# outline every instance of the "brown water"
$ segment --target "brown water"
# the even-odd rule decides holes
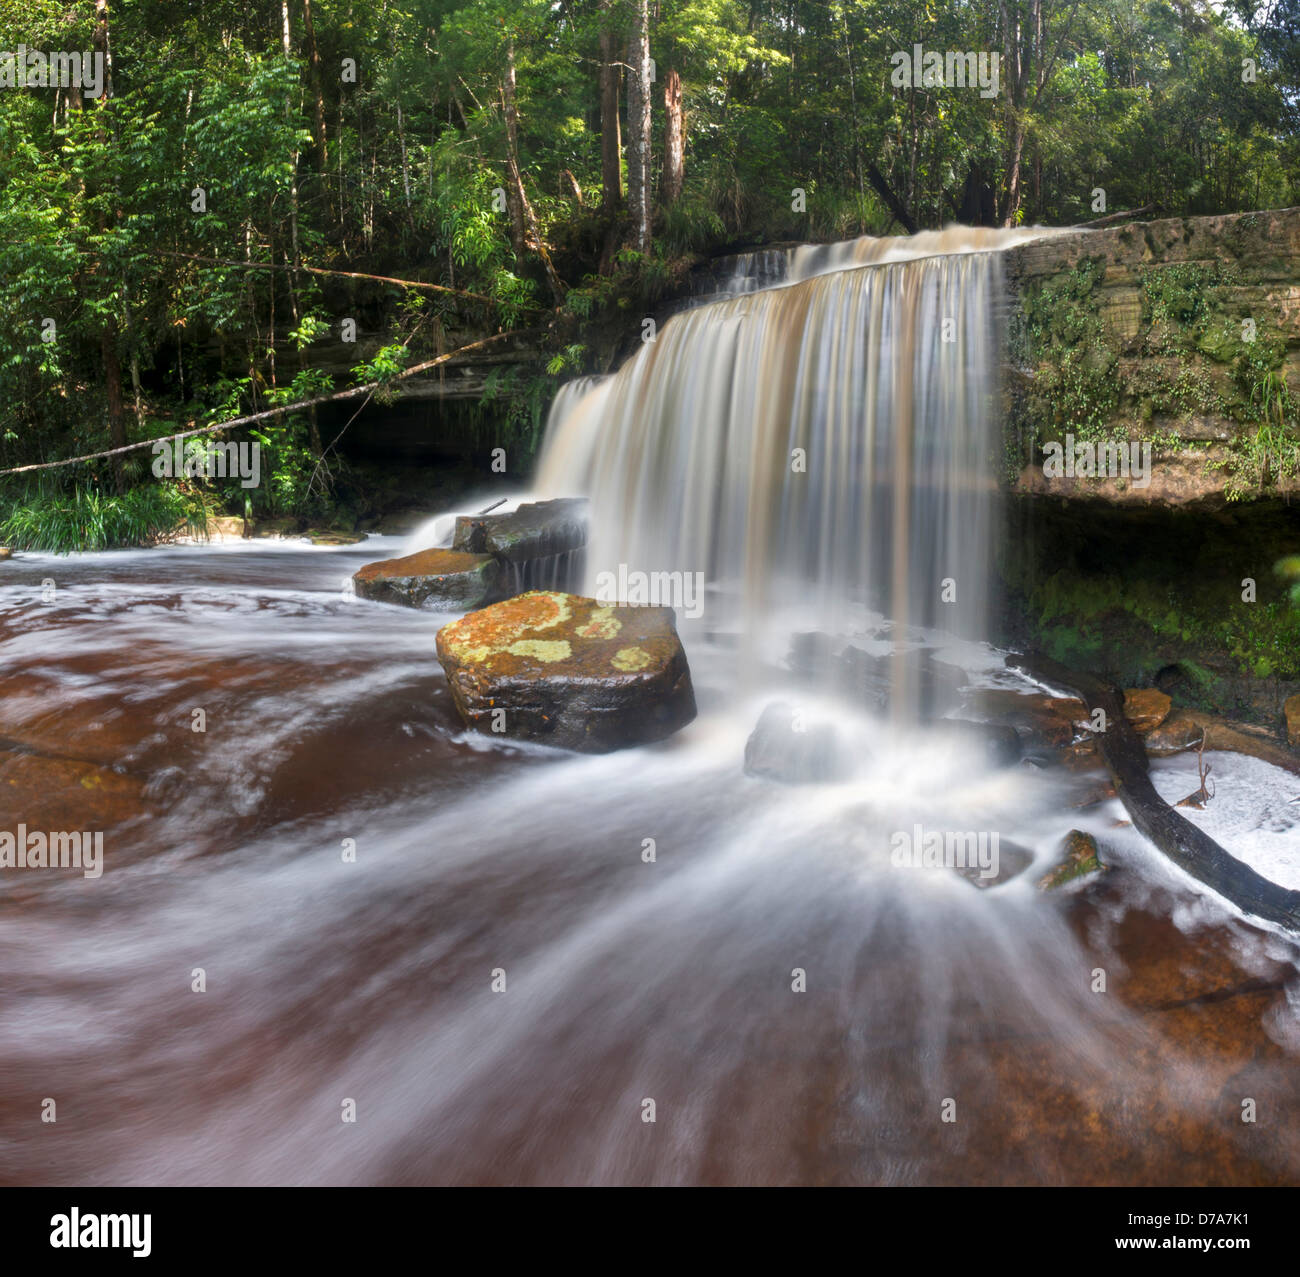
[[[701,719],[662,747],[582,759],[465,738],[432,648],[440,618],[343,598],[341,579],[397,546],[374,540],[343,552],[254,546],[15,560],[0,569],[0,829],[102,830],[103,877],[34,869],[0,871],[0,1183],[1276,1183],[1300,1176],[1294,949],[1207,899],[1113,822],[1114,810],[1070,811],[1073,781],[1020,769],[994,774],[833,705],[856,767],[844,784],[787,788],[742,775],[744,740],[764,699],[734,700],[727,640],[691,640]],[[1009,884],[982,893],[950,873],[893,870],[882,858],[888,834],[919,820],[940,828],[993,829],[1037,852],[1039,864]],[[1099,832],[1116,867],[1097,885],[1058,898],[1033,887],[1058,837],[1073,824]],[[1108,992],[1091,991],[1094,968],[1106,970]],[[1257,1121],[1242,1123],[1242,1099],[1256,1100]],[[207,993],[190,991],[196,967],[206,971]],[[193,709],[206,710],[206,733],[191,731]]]

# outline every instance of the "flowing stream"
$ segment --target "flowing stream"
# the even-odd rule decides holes
[[[701,715],[661,746],[583,758],[465,733],[433,651],[441,616],[356,601],[343,585],[362,564],[415,548],[390,537],[332,550],[276,542],[11,560],[0,575],[0,830],[102,831],[103,873],[7,869],[0,876],[0,1183],[1273,1183],[1300,1174],[1296,949],[1192,884],[1133,834],[1115,801],[1074,808],[1097,775],[984,766],[968,747],[928,731],[903,686],[904,713],[884,718],[789,665],[791,635],[822,630],[880,656],[926,646],[982,686],[1021,687],[982,641],[990,553],[999,281],[996,246],[948,243],[896,261],[897,244],[793,254],[780,283],[678,315],[617,375],[563,394],[553,414],[536,491],[591,496],[590,571],[700,572],[708,585],[700,617],[682,620]],[[1296,779],[1252,759],[1219,755],[1217,801],[1190,816],[1263,872],[1300,887]],[[745,742],[765,705],[780,697],[834,728],[843,769],[832,782],[788,786],[744,774]],[[947,869],[898,868],[891,840],[915,828],[994,832],[1033,858],[1023,873],[984,891]],[[1112,870],[1085,889],[1038,890],[1061,836],[1072,827],[1096,833]],[[1196,786],[1195,762],[1182,756],[1157,766],[1160,791],[1177,798]],[[449,535],[445,517],[415,539]]]

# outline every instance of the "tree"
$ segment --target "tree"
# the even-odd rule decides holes
[[[650,193],[651,115],[649,29],[649,0],[636,0],[635,25],[628,47],[628,205],[634,228],[636,249],[644,254],[649,251],[651,222]]]

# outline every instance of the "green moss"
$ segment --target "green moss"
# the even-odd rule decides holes
[[[1243,676],[1300,678],[1300,612],[1285,599],[1244,603],[1239,584],[1226,580],[1188,590],[1186,581],[1174,584],[1151,577],[1119,577],[1062,569],[1040,580],[1026,597],[1033,627],[1041,646],[1057,659],[1085,667],[1095,664],[1105,652],[1122,653],[1127,678],[1137,681],[1173,659],[1186,666],[1185,653],[1215,653]]]
[[[1077,438],[1101,438],[1107,431],[1118,407],[1117,352],[1108,345],[1100,313],[1099,286],[1105,269],[1100,259],[1086,259],[1075,267],[1025,291],[1020,313],[1013,318],[1011,341],[1013,359],[1034,371],[1032,384],[1019,407],[1017,433],[1024,462],[1035,458],[1042,444],[1071,433]]]

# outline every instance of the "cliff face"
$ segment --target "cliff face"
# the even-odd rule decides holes
[[[1010,295],[1007,476],[1021,493],[1138,505],[1220,505],[1300,493],[1300,208],[1288,210],[1132,224],[1045,239],[1007,251],[1006,276]],[[1044,475],[1045,444],[1150,444],[1150,480],[1142,485],[1121,477]]]
[[[1292,604],[1283,558],[1300,550],[1300,233],[1300,209],[1208,218],[1173,219],[1052,237],[1007,252],[1009,302],[1005,478],[1011,494],[999,565],[1005,589],[1004,629],[1009,640],[1038,648],[1076,666],[1170,691],[1181,704],[1244,718],[1278,729],[1283,699],[1300,689],[1300,609]],[[1129,458],[1142,457],[1141,474],[1065,474],[1044,464],[1060,454],[1095,469],[1109,445],[1123,444]]]

